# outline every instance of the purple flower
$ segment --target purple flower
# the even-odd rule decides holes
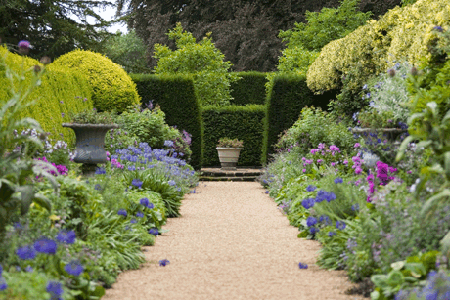
[[[102,190],[102,188],[100,184],[96,184],[94,188],[95,190],[100,191]]]
[[[155,236],[159,234],[158,230],[156,229],[158,228],[153,228],[149,230],[149,234],[154,235],[155,235]]]
[[[62,295],[64,291],[61,283],[56,281],[49,281],[46,287],[46,291],[52,295],[52,296],[51,300],[57,299],[61,299],[63,298],[58,297]]]
[[[75,260],[73,261],[72,261],[65,266],[65,271],[70,275],[77,277],[84,271],[84,267],[77,261]]]
[[[341,178],[337,178],[334,180],[335,184],[338,184],[343,183],[343,179]]]
[[[34,244],[34,249],[38,252],[48,254],[55,254],[57,250],[58,245],[57,244],[55,241],[44,236],[41,236]]]
[[[355,174],[359,175],[360,173],[361,175],[362,169],[360,167],[356,167],[355,170]]]
[[[436,26],[432,28],[435,30],[441,32],[443,32],[443,28],[440,26]]]
[[[310,215],[307,219],[306,223],[308,227],[311,227],[317,224],[317,219],[311,216]]]
[[[21,40],[18,44],[18,46],[19,48],[28,49],[30,48],[30,42],[29,42],[25,40]]]
[[[1,264],[0,266],[0,277],[1,277],[3,272],[3,268]]]
[[[353,204],[351,207],[352,210],[354,211],[358,211],[359,209],[359,204],[357,203],[358,204]]]
[[[300,262],[298,265],[299,267],[299,269],[308,269],[308,265]]]
[[[0,291],[3,291],[7,289],[8,287],[8,286],[4,277],[0,277]]]
[[[323,159],[319,159],[318,158],[317,163],[319,163],[319,164],[323,162]]]
[[[140,189],[142,187],[143,183],[141,180],[137,179],[133,179],[131,183],[131,184]]]
[[[140,199],[140,204],[146,207],[148,207],[149,203],[149,199],[147,198],[144,198]]]
[[[30,273],[33,272],[33,268],[32,267],[28,265],[25,269],[25,271]]]
[[[97,168],[95,172],[96,175],[99,175],[106,174],[106,170],[103,168]]]
[[[354,148],[358,148],[361,147],[360,143],[355,143],[354,146]]]
[[[163,267],[170,263],[170,261],[166,259],[161,260],[159,262],[159,266],[163,266]]]
[[[119,215],[123,215],[121,216],[127,217],[127,211],[124,209],[119,209],[117,213]]]
[[[136,224],[137,222],[138,221],[134,218],[130,220],[131,225],[132,224]]]
[[[64,231],[60,231],[56,237],[56,239],[60,242],[68,244],[73,244],[75,241],[76,236],[74,231],[70,231],[62,230]]]
[[[170,186],[175,186],[176,184],[177,183],[173,180],[169,180],[168,183]]]
[[[316,190],[318,188],[312,185],[308,185],[310,186],[307,186],[306,191],[308,192],[312,192]]]
[[[34,248],[30,245],[26,245],[26,246],[21,247],[16,250],[16,254],[18,255],[20,259],[25,260],[31,260],[35,258],[36,256],[36,252]]]
[[[137,212],[136,215],[137,217],[142,218],[144,217],[144,214],[141,212]]]
[[[331,220],[330,222],[330,218],[326,215],[322,215],[321,217],[320,215],[319,222],[321,223],[330,224]]]
[[[310,227],[309,230],[310,234],[313,235],[314,235],[320,231],[318,228],[314,227]]]
[[[302,172],[305,173],[306,171],[306,169],[302,169]]]
[[[147,207],[150,209],[153,209],[155,207],[153,203],[149,203]]]
[[[336,228],[339,230],[344,230],[346,228],[346,224],[342,221],[336,221]]]
[[[173,141],[167,140],[164,142],[164,146],[167,147],[172,148],[174,145]]]
[[[306,209],[308,209],[314,206],[315,202],[315,199],[313,198],[307,198],[302,201],[302,206]]]
[[[65,113],[61,113],[62,117],[64,118],[65,117]]]
[[[329,232],[328,235],[329,236],[331,237],[336,235],[336,233],[334,232]]]

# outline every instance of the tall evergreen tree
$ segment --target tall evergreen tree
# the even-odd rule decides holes
[[[338,7],[341,0],[179,0],[116,0],[118,4],[118,13],[124,13],[128,18],[128,26],[136,29],[137,34],[144,39],[149,49],[149,53],[153,53],[155,44],[165,44],[174,49],[174,44],[167,38],[167,33],[179,21],[186,30],[193,33],[196,38],[203,36],[208,32],[212,32],[211,38],[215,44],[225,55],[225,59],[233,63],[233,70],[239,71],[244,70],[271,71],[275,70],[281,51],[284,47],[282,41],[278,36],[279,31],[291,29],[295,22],[304,22],[306,11],[319,11],[324,7]],[[362,0],[360,6],[361,11],[372,11],[375,17],[400,4],[402,0]],[[149,65],[152,67],[156,65],[156,61],[153,57],[149,57]]]
[[[32,46],[29,55],[35,58],[39,58],[45,55],[55,58],[76,48],[98,50],[99,45],[104,38],[110,34],[103,29],[111,23],[102,19],[94,10],[96,8],[103,8],[114,5],[110,1],[82,0],[0,0],[0,35],[2,42],[16,45],[21,40],[28,40]],[[87,21],[90,20],[92,24]]]

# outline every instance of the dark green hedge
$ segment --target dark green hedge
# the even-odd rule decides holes
[[[142,99],[142,106],[145,107],[152,101],[159,106],[166,116],[166,121],[168,125],[175,126],[180,130],[185,130],[192,135],[192,143],[191,145],[192,155],[190,164],[197,169],[201,169],[202,153],[202,138],[201,109],[196,94],[192,77],[184,75],[160,75],[138,74],[131,74],[130,76],[136,84],[138,92]]]
[[[249,105],[247,106],[228,106],[222,107],[208,106],[203,108],[202,113],[204,132],[203,166],[220,166],[216,146],[220,138],[224,137],[228,137],[232,139],[237,138],[244,141],[244,149],[241,151],[238,166],[257,166],[261,165],[261,155],[262,151],[264,118],[266,113],[264,105]]]
[[[273,145],[278,141],[279,135],[292,126],[298,118],[303,107],[312,105],[326,109],[331,96],[330,94],[318,95],[314,95],[307,86],[305,76],[288,74],[275,76],[271,90],[269,90],[266,100],[267,110],[267,115],[264,126],[265,132],[262,159],[263,164],[267,162],[268,155],[272,154],[274,151]]]
[[[231,84],[232,91],[231,96],[235,98],[229,102],[233,105],[250,105],[248,104],[264,105],[266,97],[265,84],[267,81],[266,77],[266,73],[253,71],[246,72],[235,72],[239,76],[243,78]]]

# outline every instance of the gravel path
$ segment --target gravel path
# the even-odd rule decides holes
[[[141,270],[123,272],[112,287],[101,300],[193,299],[199,300],[228,299],[274,299],[278,300],[293,299],[299,300],[314,299],[352,300],[365,298],[343,294],[351,285],[343,272],[323,270],[314,265],[320,247],[318,242],[296,238],[298,230],[292,226],[259,184],[255,182],[201,182],[196,192],[186,196],[181,209],[182,217],[169,220],[164,228],[170,231],[157,237],[155,246],[144,248],[147,262]],[[159,267],[158,260],[167,259],[171,262],[165,267]],[[308,263],[309,268],[303,271],[298,268],[298,262]]]

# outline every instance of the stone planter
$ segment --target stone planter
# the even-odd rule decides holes
[[[355,134],[363,134],[368,133],[366,134],[374,133],[383,135],[378,138],[384,138],[388,140],[393,142],[396,141],[401,134],[408,132],[407,129],[393,128],[353,128],[352,127],[351,132]]]
[[[105,163],[107,162],[107,157],[105,147],[105,139],[106,133],[111,129],[120,127],[115,124],[87,124],[63,123],[62,126],[70,128],[75,131],[76,139],[76,147],[74,161],[78,163],[82,163],[82,170],[83,174],[89,176],[94,174],[98,164]]]
[[[218,154],[221,165],[221,169],[224,170],[236,170],[237,163],[239,158],[240,152],[242,148],[225,148],[217,147]]]

